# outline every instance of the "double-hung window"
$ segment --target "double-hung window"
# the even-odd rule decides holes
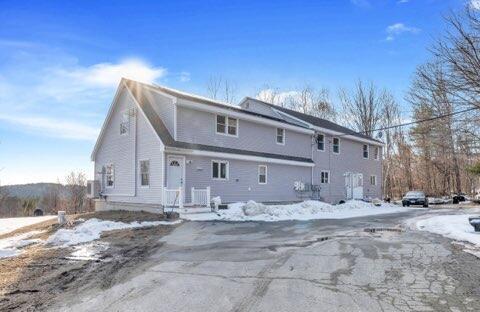
[[[370,176],[370,183],[372,186],[376,186],[377,184],[377,177],[375,175],[371,175],[373,176]]]
[[[332,140],[332,149],[333,153],[338,154],[340,153],[340,139],[336,137],[335,136]]]
[[[321,171],[321,173],[320,180],[321,184],[328,184],[330,179],[329,178],[329,171]]]
[[[216,180],[226,180],[228,179],[229,169],[228,167],[229,165],[228,161],[218,161],[214,160],[216,161],[212,161],[212,178]]]
[[[216,133],[221,134],[233,136],[237,136],[238,130],[238,119],[230,117],[228,117],[224,115],[217,115],[216,118]]]
[[[260,165],[258,168],[258,183],[261,184],[267,184],[267,166],[265,165]]]
[[[115,177],[114,172],[114,165],[112,164],[110,164],[106,166],[105,174],[106,178],[106,187],[109,188],[113,188],[114,186],[114,181]]]
[[[369,146],[366,144],[364,144],[363,147],[363,158],[368,159],[369,157]]]
[[[150,184],[150,178],[149,180],[150,174],[150,164],[149,160],[141,160],[140,163],[140,185],[143,187],[148,187]]]
[[[318,134],[316,137],[317,146],[317,150],[322,151],[324,151],[325,147],[325,138],[323,134]]]
[[[380,158],[380,148],[377,146],[375,146],[374,149],[374,158],[375,160],[379,160]]]
[[[285,143],[285,129],[281,128],[277,128],[276,131],[276,143],[282,145],[286,144]]]

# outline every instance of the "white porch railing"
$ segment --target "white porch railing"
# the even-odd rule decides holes
[[[183,208],[184,205],[183,200],[182,188],[181,187],[177,189],[170,189],[164,188],[163,191],[163,205],[167,207],[176,207]]]
[[[195,189],[193,186],[191,189],[191,201],[193,205],[203,206],[207,206],[207,208],[210,204],[210,186],[205,189]]]

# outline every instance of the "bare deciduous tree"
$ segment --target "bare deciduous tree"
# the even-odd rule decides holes
[[[73,213],[81,212],[81,210],[84,204],[86,196],[86,178],[84,173],[80,172],[77,173],[73,171],[67,175],[65,179],[68,199],[67,200],[68,209],[69,208],[73,209]]]
[[[210,98],[232,104],[236,99],[236,87],[234,83],[229,80],[224,78],[220,76],[211,76],[207,83],[207,93]]]
[[[391,104],[394,100],[393,96],[385,90],[380,90],[372,83],[366,84],[360,80],[358,80],[352,92],[342,88],[339,93],[339,97],[342,104],[343,111],[345,118],[344,122],[352,128],[356,130],[371,136],[373,135],[373,130],[377,128],[380,124],[382,111],[385,106]]]

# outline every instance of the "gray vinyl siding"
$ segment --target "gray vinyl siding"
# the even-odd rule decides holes
[[[238,160],[186,155],[186,165],[185,169],[186,183],[186,202],[191,202],[190,193],[192,187],[203,189],[210,185],[211,189],[211,197],[220,196],[223,202],[230,202],[254,200],[258,202],[289,201],[298,201],[299,199],[293,189],[294,181],[309,181],[311,177],[311,168],[288,165],[257,162]],[[229,162],[229,180],[216,180],[212,179],[212,160],[224,160]],[[258,165],[267,165],[267,184],[258,184]]]
[[[313,151],[313,159],[315,163],[313,174],[313,184],[319,184],[321,187],[321,196],[324,201],[333,203],[337,203],[341,200],[345,199],[345,179],[344,174],[348,172],[363,173],[364,196],[374,198],[382,198],[382,192],[381,186],[382,180],[382,160],[374,160],[373,150],[374,146],[370,145],[369,159],[363,159],[363,143],[350,140],[340,137],[340,154],[334,154],[332,151],[332,141],[333,135],[325,135],[325,151],[319,151],[315,145]],[[330,184],[320,184],[320,173],[325,170],[330,172]],[[370,185],[370,175],[377,175],[377,186]]]
[[[102,175],[100,174],[102,167],[112,163],[115,170],[115,179],[113,188],[104,188],[104,193],[108,195],[107,200],[112,201],[142,203],[160,204],[161,200],[163,180],[163,155],[161,143],[148,122],[140,111],[137,109],[135,116],[130,117],[130,129],[128,135],[120,135],[120,124],[123,112],[136,106],[128,93],[124,91],[120,94],[118,101],[111,117],[105,129],[105,133],[101,142],[95,158],[95,175],[97,180],[102,181]],[[150,186],[147,188],[140,186],[139,164],[139,160],[146,160],[150,160]]]
[[[149,90],[148,93],[148,97],[153,105],[153,107],[156,112],[160,117],[164,123],[170,133],[172,137],[175,137],[175,126],[174,128],[175,120],[175,109],[176,105],[174,104],[172,99],[168,97],[153,91]]]
[[[177,107],[177,140],[185,142],[210,145],[240,149],[245,150],[271,153],[310,158],[311,156],[311,136],[309,135],[285,129],[285,145],[276,144],[276,127],[253,122],[242,119],[238,119],[238,137],[229,136],[216,133],[216,115],[212,113],[196,110],[184,107]]]
[[[248,100],[243,103],[241,107],[246,110],[258,113],[264,115],[271,116],[269,117],[281,118],[272,108],[266,105],[263,105],[255,101]]]

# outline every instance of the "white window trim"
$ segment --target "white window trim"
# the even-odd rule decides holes
[[[331,179],[330,172],[329,170],[321,170],[320,175],[320,184],[330,184]],[[327,173],[328,175],[328,182],[324,183],[326,182],[322,182],[322,175],[323,173]]]
[[[150,188],[151,180],[151,176],[150,159],[140,159],[138,163],[139,165],[139,187],[142,188]],[[141,162],[145,162],[143,161],[147,161],[149,162],[148,178],[148,185],[142,185],[142,177],[141,166]]]
[[[211,163],[211,176],[212,180],[221,181],[228,181],[229,179],[229,161],[223,160],[212,160]],[[220,175],[221,170],[219,165],[219,176],[218,178],[214,178],[213,175],[213,163],[215,163],[216,162],[220,164],[222,163],[226,164],[226,178],[221,178]]]
[[[258,168],[257,180],[258,184],[262,185],[266,185],[268,182],[268,169],[267,165],[259,165]],[[265,169],[265,182],[260,182],[260,168],[261,168],[264,167]]]
[[[230,137],[234,137],[238,138],[239,136],[239,119],[235,117],[231,117],[227,115],[219,114],[215,114],[215,119],[214,123],[215,127],[215,133],[219,135],[229,136]],[[225,132],[218,132],[217,125],[217,116],[221,116],[225,117],[225,123],[226,121],[225,128]],[[228,131],[228,118],[235,119],[236,121],[236,135],[229,134]]]
[[[367,144],[363,144],[362,147],[362,155],[363,159],[369,159],[370,157],[370,146]],[[367,157],[365,157],[364,152],[364,147],[367,146]]]
[[[375,175],[371,175],[370,178],[370,185],[375,186],[377,186],[377,176]],[[372,177],[374,177],[375,183],[376,184],[372,184]]]
[[[286,141],[286,133],[285,128],[282,128],[279,127],[275,128],[275,141],[277,145],[281,145],[284,146]],[[283,130],[283,142],[281,143],[278,142],[278,131],[279,129]]]
[[[379,161],[380,159],[380,147],[376,146],[374,148],[374,160]]]
[[[332,153],[338,155],[341,153],[341,139],[338,137],[332,137]],[[338,139],[338,152],[335,152],[334,149],[334,139]]]
[[[115,167],[113,163],[109,163],[106,165],[105,180],[105,187],[108,189],[114,189],[115,187]],[[113,185],[109,186],[108,184],[108,180],[107,167],[108,167],[111,166],[112,168]]]
[[[317,133],[315,136],[315,138],[316,150],[321,152],[325,152],[325,140],[326,138],[324,133]],[[318,143],[317,139],[319,135],[322,135],[323,137],[323,149],[319,149],[318,147]]]

